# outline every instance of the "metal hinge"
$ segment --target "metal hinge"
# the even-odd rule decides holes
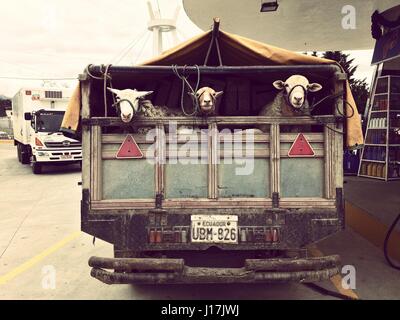
[[[279,208],[279,193],[277,192],[273,192],[272,195],[272,208]]]
[[[162,193],[157,193],[155,197],[155,208],[158,209],[162,209],[162,202],[164,198]]]

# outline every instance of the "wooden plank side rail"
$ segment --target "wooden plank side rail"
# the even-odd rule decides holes
[[[163,201],[163,209],[222,209],[226,208],[228,209],[244,207],[245,208],[261,208],[268,209],[272,208],[272,199],[256,198],[203,199],[186,199],[167,199]],[[149,200],[141,199],[134,200],[128,199],[119,199],[115,200],[110,200],[92,201],[91,204],[93,210],[108,210],[131,209],[149,209],[154,208],[154,200],[148,199]],[[317,208],[322,209],[328,209],[335,210],[335,201],[326,199],[316,198],[280,198],[280,207],[284,209],[296,208],[303,209],[313,209]]]
[[[165,192],[165,161],[172,155],[192,159],[209,158],[207,175],[208,191],[205,198],[198,198],[164,199],[163,206],[167,208],[208,208],[215,207],[220,208],[240,206],[246,207],[250,206],[272,208],[272,195],[277,192],[281,198],[278,206],[285,208],[306,208],[319,207],[334,208],[335,189],[340,185],[341,161],[340,156],[342,137],[325,126],[323,132],[309,132],[304,134],[307,140],[311,143],[315,153],[315,158],[322,158],[324,162],[323,177],[324,181],[322,185],[324,191],[321,198],[284,198],[281,194],[281,161],[288,158],[288,152],[291,145],[297,137],[297,133],[280,132],[281,125],[321,125],[326,124],[332,127],[338,128],[337,117],[331,116],[321,116],[316,118],[308,117],[212,117],[204,119],[182,117],[151,119],[136,119],[131,125],[145,126],[154,125],[156,134],[149,141],[144,134],[131,134],[149,160],[155,161],[154,176],[154,195]],[[265,133],[255,132],[254,137],[254,144],[248,150],[249,154],[243,153],[243,158],[268,159],[268,175],[269,193],[263,198],[226,198],[219,195],[219,164],[223,162],[223,157],[231,157],[234,153],[223,149],[224,144],[233,144],[246,136],[246,132],[236,135],[229,135],[218,130],[220,125],[253,125],[262,124],[270,124],[270,131]],[[102,188],[103,160],[111,160],[120,161],[115,158],[115,154],[128,133],[101,133],[107,130],[102,128],[109,125],[121,124],[120,118],[93,118],[87,119],[83,132],[90,132],[90,178],[91,204],[93,209],[109,209],[154,208],[154,198],[146,199],[103,199]],[[208,129],[208,134],[174,134],[168,133],[168,121],[172,119],[181,124],[201,124]],[[179,150],[180,146],[193,138],[201,139],[198,142],[207,144],[207,148],[199,150],[195,155],[187,154],[187,151]],[[170,144],[168,139],[174,135],[177,146]],[[146,152],[150,148],[155,151],[151,155]]]
[[[131,123],[123,123],[119,117],[94,117],[87,119],[82,119],[82,124],[85,126],[91,126],[95,125],[104,126],[118,126],[122,127],[143,126],[154,126],[161,122],[167,125],[169,121],[174,121],[178,125],[186,124],[189,125],[202,125],[207,126],[212,123],[216,123],[218,125],[249,125],[251,126],[261,124],[270,124],[301,125],[311,125],[334,124],[343,120],[343,118],[339,116],[326,116],[317,116],[311,117],[307,116],[297,117],[272,117],[250,116],[242,117],[238,116],[210,117],[205,118],[191,117],[170,117],[150,118],[138,117]]]

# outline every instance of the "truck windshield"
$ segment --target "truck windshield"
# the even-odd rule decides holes
[[[36,113],[36,130],[39,132],[57,132],[60,130],[61,124],[64,114],[64,112],[39,112],[41,113]]]

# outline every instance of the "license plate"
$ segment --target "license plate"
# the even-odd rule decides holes
[[[72,157],[72,155],[61,155],[61,157],[59,158],[64,159],[71,159]]]
[[[238,243],[238,229],[237,225],[238,223],[238,217],[234,215],[191,215],[191,241],[198,243]]]

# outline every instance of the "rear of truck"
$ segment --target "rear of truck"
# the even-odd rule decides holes
[[[114,245],[114,257],[90,257],[89,262],[92,276],[106,283],[210,283],[302,281],[309,282],[327,279],[339,272],[339,256],[310,257],[305,247],[344,229],[343,177],[342,171],[343,131],[342,117],[345,77],[337,66],[325,66],[219,67],[184,68],[186,73],[196,75],[200,70],[203,82],[220,83],[231,77],[242,78],[253,87],[267,86],[275,80],[294,74],[302,74],[323,84],[323,95],[332,95],[333,99],[327,99],[313,116],[291,117],[258,117],[258,111],[251,107],[246,115],[229,115],[229,94],[225,89],[222,115],[215,117],[134,118],[128,125],[122,122],[113,107],[112,96],[107,93],[105,102],[101,68],[93,66],[80,77],[82,142],[83,152],[82,179],[81,226],[83,231]],[[136,88],[157,91],[156,86],[175,81],[171,67],[112,67],[108,70],[114,89]],[[180,133],[175,128],[184,125],[194,126],[198,130],[192,133]],[[257,98],[253,96],[248,102],[254,106]],[[137,129],[145,127],[152,130],[144,133]],[[261,126],[268,129],[262,132],[253,129]],[[152,95],[152,101],[160,98]]]

